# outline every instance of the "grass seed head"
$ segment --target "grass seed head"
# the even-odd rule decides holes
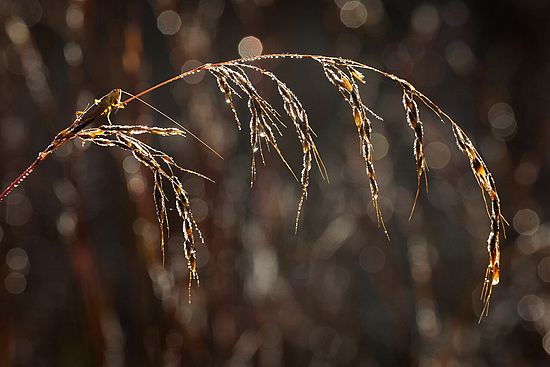
[[[128,151],[145,167],[151,171],[153,178],[153,196],[160,233],[160,238],[163,263],[165,255],[165,242],[170,233],[168,214],[172,196],[175,202],[174,207],[180,221],[184,239],[182,245],[189,273],[189,293],[193,281],[199,282],[197,270],[196,244],[197,238],[203,243],[202,235],[193,216],[189,203],[189,197],[178,176],[179,172],[193,173],[203,178],[207,177],[179,166],[171,156],[139,140],[136,136],[147,134],[165,137],[190,135],[207,145],[177,122],[139,98],[154,90],[190,75],[206,71],[215,77],[218,88],[223,95],[232,112],[240,131],[241,127],[234,96],[246,99],[250,118],[249,127],[251,155],[251,185],[256,178],[256,159],[258,154],[265,165],[263,146],[268,149],[273,148],[302,186],[296,216],[295,227],[297,231],[300,214],[307,196],[313,159],[323,178],[328,179],[328,175],[315,142],[315,134],[310,125],[307,113],[295,93],[273,73],[255,65],[255,61],[281,59],[312,60],[321,65],[325,77],[337,90],[350,107],[358,136],[360,153],[364,161],[372,200],[378,223],[388,235],[379,205],[380,194],[373,159],[373,145],[371,140],[372,124],[369,116],[382,119],[363,103],[357,82],[365,83],[364,71],[373,72],[398,83],[403,89],[403,104],[407,121],[414,135],[413,151],[416,163],[417,179],[417,191],[412,210],[417,202],[422,174],[427,179],[427,166],[425,157],[423,124],[420,118],[418,103],[428,108],[442,121],[450,124],[459,150],[467,156],[471,170],[482,192],[490,222],[490,231],[487,241],[489,263],[486,269],[481,296],[483,307],[481,317],[487,315],[494,285],[500,282],[500,235],[502,216],[499,197],[493,177],[469,138],[453,119],[407,81],[373,67],[348,59],[316,55],[284,54],[269,54],[217,63],[208,63],[173,77],[121,102],[121,89],[116,89],[91,104],[85,111],[79,112],[71,125],[59,133],[45,150],[39,153],[38,158],[0,194],[0,202],[31,173],[44,160],[63,144],[76,137],[103,147],[117,147]],[[302,153],[302,168],[299,180],[285,159],[277,141],[277,135],[281,136],[285,126],[278,111],[261,95],[248,76],[248,72],[257,72],[271,79],[276,85],[284,110],[294,125]],[[135,125],[112,125],[110,119],[111,112],[136,99],[144,103],[172,121],[179,128],[166,128]],[[100,117],[106,117],[110,124],[94,127],[89,126]],[[171,189],[171,195],[167,194],[166,189]]]

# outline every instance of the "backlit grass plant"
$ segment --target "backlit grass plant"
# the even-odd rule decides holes
[[[372,72],[394,81],[403,94],[402,102],[405,118],[414,135],[413,152],[416,164],[417,190],[411,213],[412,217],[423,177],[427,180],[427,168],[424,144],[424,126],[420,115],[419,104],[428,108],[444,123],[452,129],[458,149],[467,156],[471,170],[482,192],[490,222],[490,230],[487,242],[489,259],[481,294],[483,305],[481,317],[487,314],[494,285],[499,284],[500,266],[500,235],[503,219],[499,198],[494,180],[482,158],[466,134],[452,118],[427,97],[407,81],[373,67],[351,60],[327,56],[292,54],[270,54],[202,65],[158,84],[136,95],[129,94],[126,100],[122,99],[123,91],[115,89],[100,99],[96,100],[82,112],[78,112],[72,124],[57,135],[49,146],[39,154],[35,161],[0,194],[0,202],[29,175],[42,162],[64,143],[76,138],[104,147],[117,147],[128,151],[142,164],[151,171],[153,178],[153,194],[160,233],[160,245],[163,258],[166,237],[169,233],[168,209],[174,208],[179,217],[183,240],[183,248],[189,272],[189,288],[194,279],[198,283],[196,243],[204,239],[190,209],[189,196],[178,175],[182,171],[204,176],[179,166],[171,156],[138,139],[139,135],[148,134],[160,136],[196,136],[172,119],[176,127],[166,128],[131,125],[113,125],[109,117],[112,111],[123,108],[132,101],[139,101],[148,104],[140,98],[156,89],[196,73],[208,73],[212,75],[232,112],[239,130],[244,129],[236,105],[238,99],[245,101],[249,112],[248,129],[251,154],[250,180],[253,185],[257,173],[256,168],[259,159],[263,164],[265,151],[273,148],[300,184],[301,190],[296,212],[295,227],[297,231],[302,208],[307,198],[312,166],[316,165],[322,177],[328,181],[328,173],[316,144],[316,135],[312,128],[306,111],[296,94],[274,73],[256,64],[261,60],[284,59],[310,60],[320,66],[326,78],[339,92],[350,108],[350,117],[357,129],[359,152],[364,161],[374,208],[378,224],[389,238],[379,203],[379,189],[373,157],[372,119],[382,119],[369,108],[361,96],[360,87],[366,80],[365,72]],[[302,154],[302,165],[300,174],[295,174],[286,160],[277,140],[286,126],[284,120],[290,120],[294,127]],[[287,119],[263,96],[252,81],[251,73],[258,73],[268,78],[276,85]],[[101,125],[93,128],[92,124],[103,117],[107,120]],[[169,197],[167,189],[173,192]]]

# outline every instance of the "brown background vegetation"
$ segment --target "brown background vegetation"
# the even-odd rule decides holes
[[[407,219],[416,187],[412,140],[401,105],[401,91],[393,83],[369,73],[363,94],[367,103],[386,120],[374,123],[374,141],[382,207],[391,237],[389,244],[376,224],[363,163],[358,151],[352,116],[316,63],[304,61],[263,62],[297,93],[309,113],[331,180],[329,185],[314,172],[298,235],[293,234],[299,187],[276,156],[270,155],[253,188],[249,188],[249,150],[246,134],[238,132],[212,76],[176,82],[149,95],[147,100],[182,123],[224,155],[223,162],[189,138],[161,138],[148,141],[172,154],[181,165],[213,177],[215,184],[190,176],[183,177],[207,245],[199,247],[200,287],[192,289],[192,303],[188,305],[187,272],[176,225],[168,244],[166,267],[162,267],[149,175],[119,150],[70,144],[45,163],[0,206],[0,366],[251,366],[392,366],[545,365],[550,351],[550,267],[548,211],[549,160],[550,10],[545,1],[464,2],[460,1],[420,2],[365,0],[360,4],[344,1],[213,0],[185,1],[0,1],[0,178],[4,188],[87,103],[115,88],[137,92],[200,63],[239,58],[239,42],[249,35],[260,39],[264,52],[295,52],[342,56],[372,65],[407,79],[454,117],[475,142],[497,181],[505,215],[511,223],[502,247],[502,279],[495,291],[489,316],[478,325],[481,283],[487,261],[486,242],[488,223],[480,192],[447,127],[423,109],[431,191],[423,192],[411,223]],[[170,122],[136,102],[112,117],[118,122],[170,126]],[[290,131],[281,143],[292,167],[300,167],[300,149]],[[257,87],[275,101],[276,90],[259,77]],[[242,121],[247,121],[245,105],[241,104]]]

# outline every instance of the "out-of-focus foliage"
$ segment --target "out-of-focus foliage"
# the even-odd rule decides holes
[[[3,188],[89,103],[115,87],[135,92],[203,63],[273,52],[299,52],[342,56],[372,65],[407,79],[454,117],[475,142],[497,182],[505,215],[511,224],[502,245],[502,281],[495,290],[489,315],[479,326],[481,280],[486,266],[487,219],[480,192],[447,127],[422,109],[430,191],[421,193],[414,217],[408,221],[418,179],[411,147],[414,137],[404,117],[400,88],[374,74],[367,74],[362,98],[385,119],[383,123],[373,121],[373,141],[381,209],[392,240],[389,245],[378,226],[351,113],[317,66],[303,62],[271,62],[267,65],[301,98],[330,177],[330,185],[313,172],[298,232],[294,236],[294,219],[301,188],[275,155],[268,155],[266,168],[259,164],[255,186],[250,190],[249,151],[246,135],[239,133],[214,77],[202,74],[174,83],[146,96],[148,101],[182,123],[224,156],[222,161],[191,138],[147,138],[146,143],[172,155],[180,165],[216,179],[214,184],[191,175],[181,175],[207,246],[197,248],[201,286],[192,290],[192,304],[188,304],[187,268],[177,226],[166,244],[166,265],[162,266],[150,174],[125,152],[74,143],[61,148],[0,206],[0,365],[111,366],[256,365],[261,366],[530,365],[547,363],[550,350],[550,226],[546,220],[550,206],[548,197],[550,61],[550,7],[543,1],[465,2],[454,0],[437,3],[369,0],[282,1],[278,0],[106,1],[2,0],[0,6],[0,177]],[[170,121],[134,101],[112,117],[113,123],[173,127]],[[293,168],[301,165],[301,149],[290,132],[278,142]],[[275,102],[277,91],[264,76],[253,83]],[[247,107],[235,97],[237,111],[246,122]]]

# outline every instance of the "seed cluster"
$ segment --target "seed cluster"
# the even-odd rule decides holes
[[[84,129],[77,134],[78,138],[100,146],[113,147],[118,147],[131,152],[135,159],[151,171],[153,176],[153,194],[159,226],[163,264],[165,257],[165,241],[170,232],[168,214],[170,200],[165,191],[166,181],[172,191],[175,201],[175,209],[181,221],[183,237],[183,248],[189,272],[189,292],[191,288],[192,279],[199,283],[199,278],[197,270],[196,245],[195,234],[203,241],[201,233],[191,211],[188,195],[176,173],[178,171],[188,172],[204,177],[197,173],[181,167],[167,154],[137,139],[134,135],[148,134],[162,136],[186,136],[186,132],[178,128],[166,128],[142,126],[114,125],[103,125],[96,128]]]

